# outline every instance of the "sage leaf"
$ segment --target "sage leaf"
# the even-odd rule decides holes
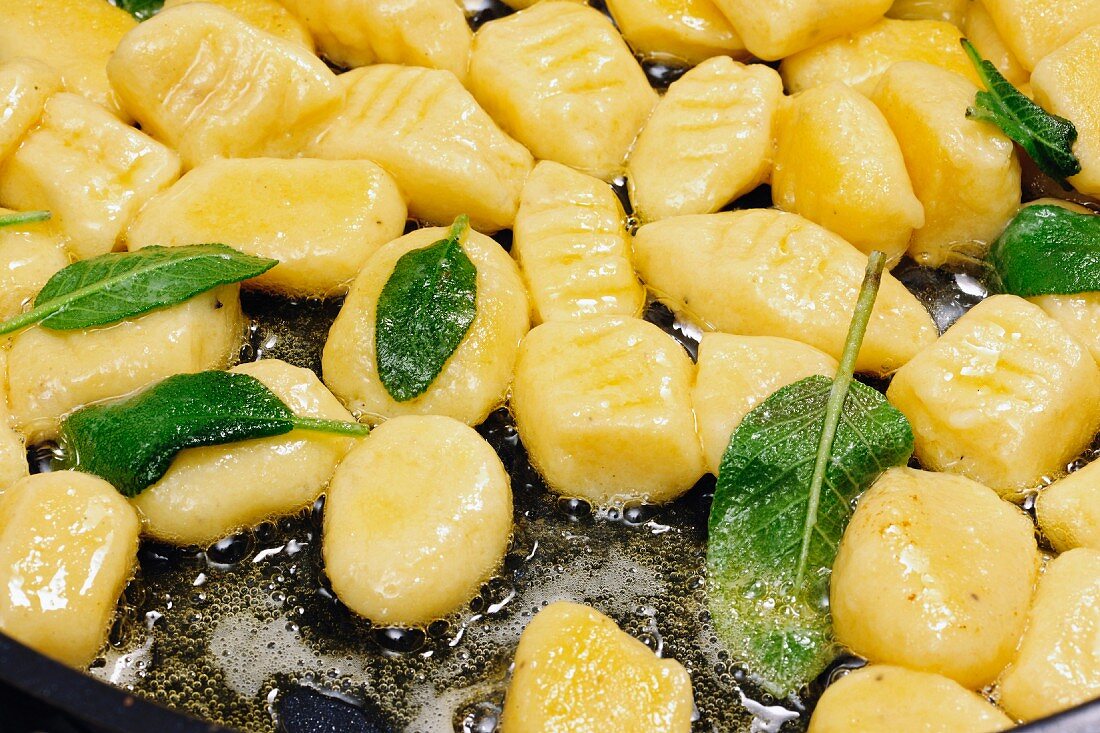
[[[1012,140],[1022,147],[1041,170],[1069,190],[1067,178],[1080,172],[1082,165],[1072,150],[1079,133],[1071,121],[1046,111],[1023,94],[1004,78],[992,63],[983,59],[968,40],[963,39],[962,43],[986,89],[977,93],[974,105],[967,109],[967,117],[996,125]]]
[[[427,247],[406,253],[397,262],[379,297],[376,314],[375,348],[379,377],[387,392],[398,402],[410,401],[425,392],[465,337],[476,315],[476,268],[463,250],[462,241],[469,227],[467,216],[457,218],[447,237]]]
[[[129,13],[138,21],[143,21],[152,17],[163,8],[164,0],[111,0],[112,4]]]
[[[732,436],[722,461],[710,516],[707,561],[708,603],[720,640],[766,689],[779,697],[791,694],[815,678],[838,653],[832,636],[828,602],[829,574],[855,498],[888,468],[905,464],[913,451],[913,434],[906,418],[873,389],[852,380],[853,370],[877,291],[884,260],[881,253],[872,254],[836,378],[814,375],[779,390],[747,415]]]
[[[50,211],[29,211],[25,212],[16,212],[0,215],[0,228],[8,227],[28,223],[35,223],[49,220],[52,215]]]
[[[991,247],[988,260],[995,274],[998,288],[1003,292],[1025,297],[1053,294],[1069,294],[1100,291],[1100,216],[1075,212],[1055,205],[1037,205],[1022,208]]]
[[[370,430],[367,426],[354,423],[298,417],[260,381],[249,375],[219,370],[173,376],[135,396],[120,402],[85,407],[66,417],[61,424],[60,441],[69,467],[104,478],[126,497],[136,496],[161,478],[181,450],[192,447],[225,444],[245,440],[279,435],[300,429],[356,436],[366,435]]]
[[[112,253],[74,263],[54,274],[36,297],[31,310],[0,324],[0,335],[11,333],[36,323],[54,330],[76,330],[111,324],[155,309],[174,305],[221,285],[242,281],[262,274],[276,265],[278,261],[243,254],[223,244],[200,244],[175,247],[150,246],[132,253]]]

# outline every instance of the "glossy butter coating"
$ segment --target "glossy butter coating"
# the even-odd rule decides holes
[[[772,61],[780,59],[831,39],[863,28],[882,18],[891,5],[891,0],[715,0],[720,10],[725,14],[739,34],[750,52],[761,59]]]
[[[53,67],[34,59],[19,58],[0,64],[0,164],[16,150],[25,135],[41,118],[47,99],[62,88],[61,77]]]
[[[655,60],[694,65],[716,56],[731,56],[744,59],[749,55],[737,33],[712,0],[608,0],[607,6],[625,40],[636,53]]]

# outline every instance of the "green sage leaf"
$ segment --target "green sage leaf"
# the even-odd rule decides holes
[[[164,0],[111,0],[112,4],[129,13],[138,21],[143,21],[152,17],[156,14],[163,8]]]
[[[398,402],[411,400],[425,392],[465,337],[476,315],[476,268],[463,250],[462,241],[468,229],[468,217],[460,216],[453,225],[448,237],[427,247],[406,253],[397,262],[379,297],[376,315],[375,349],[380,380],[390,395]]]
[[[708,603],[719,637],[732,653],[773,695],[786,696],[814,679],[836,655],[828,606],[829,573],[855,498],[888,468],[905,464],[913,451],[913,434],[906,418],[872,388],[852,381],[853,365],[872,309],[883,257],[873,255],[836,379],[814,375],[779,390],[746,416],[732,436],[721,465],[710,517],[707,560]]]
[[[996,276],[1000,291],[1024,297],[1052,294],[1069,294],[1100,291],[1100,216],[1075,212],[1055,205],[1036,205],[1022,208],[991,247],[988,259]]]
[[[52,215],[50,211],[29,211],[25,212],[16,212],[0,215],[0,228],[8,227],[28,223],[35,223],[49,220]]]
[[[0,335],[11,333],[36,323],[54,330],[76,330],[111,324],[155,309],[174,305],[221,285],[242,281],[262,274],[276,265],[278,261],[243,254],[223,244],[201,244],[176,247],[147,247],[132,253],[112,253],[74,263],[55,273],[37,295],[31,310],[0,324]]]
[[[120,402],[86,407],[67,416],[61,424],[60,438],[69,466],[104,478],[126,497],[136,496],[163,476],[178,453],[185,448],[223,444],[284,434],[296,428],[356,436],[368,434],[369,428],[361,424],[298,417],[260,381],[249,375],[230,372],[209,371],[174,376],[135,396]]]
[[[1022,147],[1041,170],[1068,188],[1067,178],[1080,172],[1082,167],[1072,148],[1079,134],[1071,121],[1046,111],[1023,94],[1004,78],[992,63],[982,58],[970,42],[963,38],[963,45],[986,89],[978,92],[974,105],[967,110],[968,117],[996,125],[1012,140]]]

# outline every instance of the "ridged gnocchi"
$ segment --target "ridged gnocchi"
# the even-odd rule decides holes
[[[451,418],[436,416],[403,416],[385,422],[351,452],[338,467],[326,494],[323,549],[325,570],[339,599],[355,612],[380,625],[423,625],[453,612],[477,594],[479,588],[501,565],[511,537],[513,512],[509,477],[494,450],[471,428]]]
[[[372,253],[403,233],[407,214],[402,195],[393,179],[380,167],[368,161],[263,159],[216,160],[201,164],[147,204],[126,233],[126,244],[131,251],[150,245],[172,246],[217,241],[249,254],[278,260],[276,267],[244,285],[293,297],[328,297],[344,293]]]
[[[700,342],[697,361],[697,372],[692,394],[698,429],[703,445],[707,469],[716,476],[732,435],[745,416],[776,391],[803,378],[818,374],[833,377],[838,367],[837,360],[807,344],[788,339],[762,336],[740,336],[713,332],[704,334]]]
[[[65,89],[100,105],[129,121],[122,110],[116,91],[108,81],[106,66],[121,40],[136,24],[128,13],[103,0],[4,0],[0,7],[0,63],[19,58],[30,58],[51,66],[59,72]]]
[[[733,27],[712,0],[608,0],[607,6],[625,40],[636,53],[653,59],[674,63],[699,64],[712,57],[725,55],[746,59],[749,54]]]
[[[61,78],[57,71],[45,63],[32,59],[17,59],[0,64],[0,164],[17,148],[28,131],[39,122],[48,97],[61,90]]]
[[[165,0],[163,7],[167,9],[192,2],[211,2],[233,12],[255,27],[281,39],[297,43],[312,51],[314,50],[313,38],[303,24],[277,0]]]
[[[407,198],[410,215],[433,224],[448,224],[461,213],[470,216],[471,226],[481,231],[494,231],[513,225],[523,183],[535,163],[527,149],[504,133],[450,72],[391,65],[375,65],[343,74],[338,78],[347,96],[343,108],[330,120],[320,137],[308,150],[310,156],[332,159],[369,159],[392,174]]]
[[[62,471],[26,477],[0,495],[0,611],[0,631],[57,660],[74,667],[86,667],[104,646],[119,597],[136,568],[139,529],[140,525],[134,510],[110,484],[96,477],[72,471]]]
[[[606,316],[546,323],[531,330],[520,348],[511,397],[511,406],[519,435],[531,461],[550,489],[565,497],[585,499],[602,506],[641,500],[656,503],[669,501],[688,491],[705,472],[702,449],[696,430],[691,401],[693,365],[680,345],[654,325],[638,319]]]
[[[920,264],[937,267],[961,258],[981,259],[1020,207],[1021,171],[1012,141],[993,125],[977,124],[966,118],[966,111],[973,102],[979,89],[967,79],[929,64],[914,62],[895,63],[882,77],[871,98],[883,114],[899,143],[914,191],[924,210],[924,225],[914,231],[908,245],[908,254]]]
[[[642,226],[634,241],[636,265],[643,280],[657,296],[668,300],[676,309],[691,316],[706,329],[753,336],[777,336],[799,340],[839,359],[867,257],[836,235],[799,216],[775,210],[747,210],[706,215],[675,217]],[[887,375],[900,367],[938,336],[927,310],[895,279],[886,273],[856,365],[858,371]]]
[[[400,64],[449,70],[460,79],[466,78],[472,35],[460,5],[452,0],[279,0],[288,8],[310,29],[322,54],[336,65],[346,67],[357,67],[377,63]]]
[[[625,214],[617,196],[606,183],[551,161],[542,161],[537,165],[525,184],[515,224],[512,252],[527,284],[535,323],[594,315],[618,314],[632,316],[639,315],[645,303],[645,292],[634,272],[630,236],[626,228]]]
[[[1035,101],[1045,109],[1073,121],[1079,134],[1073,150],[1081,165],[1081,172],[1069,178],[1069,182],[1077,191],[1090,196],[1100,195],[1100,96],[1100,81],[1092,71],[1093,63],[1100,51],[1100,26],[1092,26],[1041,59],[1033,68],[1031,83]],[[1095,5],[1096,22],[1100,24],[1100,0]]]
[[[471,59],[469,85],[476,98],[502,128],[530,149],[537,159],[556,161],[599,178],[609,179],[619,173],[632,143],[658,100],[639,64],[610,21],[597,10],[578,4],[554,0],[540,3],[518,13],[486,24],[476,33]]]
[[[1012,664],[999,681],[999,702],[1011,716],[1028,721],[1064,710],[1100,695],[1100,664],[1097,659],[1096,648],[1100,632],[1100,552],[1082,548],[1064,553],[1048,564],[1039,582],[1029,615],[1028,626]]]
[[[1037,522],[1044,535],[1056,551],[1063,552],[1079,547],[1086,547],[1100,551],[1100,462],[1095,461],[1041,489],[1035,501],[1035,510]]]
[[[427,228],[412,232],[382,247],[370,258],[352,286],[326,341],[322,359],[324,382],[353,413],[371,422],[403,415],[445,415],[472,425],[478,424],[505,401],[520,341],[529,328],[529,304],[517,265],[495,241],[471,230],[462,246],[477,270],[476,316],[466,335],[430,386],[420,397],[398,403],[387,391],[378,374],[375,342],[377,301],[399,258],[412,250],[424,248],[448,236],[447,228]]]
[[[942,676],[883,664],[874,664],[848,673],[828,686],[816,705],[807,733],[894,733],[898,731],[924,731],[928,733],[988,733],[1010,729],[1015,723],[983,697]]]
[[[0,321],[12,318],[23,312],[50,278],[58,271],[69,264],[64,238],[59,234],[55,225],[50,222],[35,222],[0,228]],[[6,209],[0,209],[0,216],[14,213]]]
[[[982,0],[994,24],[1005,43],[1026,70],[1034,70],[1040,60],[1067,42],[1080,32],[1100,22],[1100,0]]]
[[[894,664],[915,670],[944,675],[973,690],[991,683],[1010,661],[1026,625],[1027,613],[1041,560],[1030,519],[1014,505],[1000,500],[994,491],[963,477],[896,467],[886,472],[860,499],[841,542],[831,576],[830,603],[836,640],[873,663]]]
[[[962,33],[958,27],[950,23],[934,20],[906,20],[884,19],[874,25],[849,35],[835,39],[784,59],[780,67],[780,72],[789,92],[796,93],[838,81],[865,95],[870,95],[885,72],[895,63],[909,61],[933,64],[977,83],[978,78],[960,43]]]
[[[317,132],[318,126],[338,108],[344,95],[334,75],[321,60],[297,43],[286,41],[253,27],[230,11],[209,3],[190,3],[161,12],[126,35],[108,63],[108,75],[126,110],[140,123],[144,131],[178,151],[187,169],[214,158],[239,157],[291,157],[299,153]]]
[[[714,0],[718,6],[731,22],[750,52],[761,59],[772,61],[783,58],[828,40],[866,27],[883,17],[891,5],[891,0]]]
[[[775,71],[761,64],[743,65],[723,56],[704,61],[671,85],[642,130],[628,158],[627,175],[633,207],[643,222],[679,215],[712,213],[764,182],[769,177],[775,153],[775,122],[784,99],[782,83]]]
[[[30,132],[0,171],[0,204],[21,210],[46,209],[53,212],[53,220],[66,238],[69,251],[79,260],[107,253],[119,248],[124,230],[142,205],[177,179],[180,171],[180,161],[175,152],[139,131],[123,123],[101,106],[70,93],[59,93],[47,100],[39,125]]]
[[[675,660],[658,658],[647,646],[620,630],[612,619],[584,605],[559,601],[542,609],[523,631],[516,654],[513,674],[507,691],[501,725],[501,733],[547,733],[554,731],[577,733],[634,733],[645,730],[678,733],[690,732],[693,706],[691,680],[685,669]]]
[[[230,444],[186,449],[177,455],[167,473],[133,500],[146,535],[171,544],[204,546],[270,518],[288,515],[312,504],[323,491],[336,468],[357,439],[310,431],[293,431],[284,435]],[[350,414],[311,371],[276,360],[263,360],[234,367],[231,371],[256,377],[296,414],[305,417],[355,422]]]
[[[223,368],[237,356],[245,334],[237,285],[219,287],[178,305],[154,311],[134,319],[109,326],[79,331],[53,331],[37,325],[13,337],[8,354],[8,378],[10,405],[15,424],[31,444],[56,437],[60,419],[73,410],[91,403],[126,396],[175,374]]]
[[[962,474],[1006,495],[1038,485],[1045,478],[1064,474],[1066,464],[1087,447],[1100,426],[1100,369],[1089,353],[1053,319],[1036,306],[1013,295],[996,295],[981,302],[955,323],[939,340],[925,348],[896,373],[887,393],[890,401],[906,415],[913,427],[916,457],[929,469]]]
[[[924,209],[914,192],[901,149],[883,114],[867,99],[840,82],[810,89],[796,96],[779,118],[772,187],[776,207],[802,216],[840,235],[862,252],[883,251],[892,262],[899,260],[906,250],[913,231],[925,225]]]

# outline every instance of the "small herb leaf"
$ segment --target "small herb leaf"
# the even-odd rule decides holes
[[[881,252],[871,259],[836,379],[812,376],[781,389],[747,415],[733,435],[722,462],[710,516],[707,562],[709,605],[719,636],[734,655],[771,692],[779,697],[794,692],[818,675],[835,655],[828,605],[828,577],[855,498],[888,468],[906,463],[913,450],[913,436],[906,418],[873,389],[852,380],[852,370],[872,307],[882,266]]]
[[[986,88],[978,92],[974,105],[967,110],[968,117],[996,125],[1011,139],[1024,149],[1040,169],[1068,189],[1067,178],[1080,172],[1082,167],[1072,149],[1078,135],[1076,128],[1069,120],[1047,112],[1023,94],[1004,78],[992,63],[983,59],[968,40],[963,39],[962,43]]]
[[[129,13],[138,21],[143,21],[152,17],[162,9],[165,0],[111,0],[112,4]]]
[[[126,497],[136,496],[163,476],[179,451],[191,447],[217,445],[284,434],[296,428],[355,436],[368,434],[369,427],[355,423],[298,417],[260,381],[249,375],[230,372],[209,371],[171,377],[144,392],[121,402],[86,407],[68,416],[61,424],[61,443],[72,467],[104,478]]]
[[[991,248],[988,259],[997,277],[1001,291],[1024,297],[1052,294],[1069,294],[1100,291],[1100,216],[1075,212],[1056,205],[1036,205],[1022,208]]]
[[[54,330],[75,330],[111,324],[152,310],[177,304],[217,286],[241,281],[262,274],[276,265],[278,261],[245,255],[223,244],[203,244],[175,247],[147,247],[132,253],[112,253],[74,263],[57,272],[40,291],[31,310],[0,324],[0,335],[11,333],[36,323]]]
[[[52,215],[50,211],[29,211],[25,212],[16,212],[0,215],[0,228],[20,225],[20,224],[41,222],[49,220]]]
[[[408,401],[424,393],[439,374],[448,360],[464,339],[476,315],[476,268],[463,250],[462,241],[468,229],[468,218],[462,215],[454,223],[448,237],[427,247],[409,252],[400,258],[379,296],[376,315],[375,346],[379,377],[389,394],[398,402]]]

